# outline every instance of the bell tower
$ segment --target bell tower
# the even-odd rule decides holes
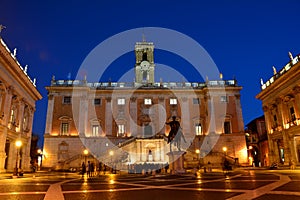
[[[155,66],[153,57],[154,47],[154,46],[152,42],[146,42],[144,38],[142,42],[137,42],[135,46],[135,55],[136,59],[135,68],[135,82],[138,84],[143,84],[141,85],[148,84],[153,84],[154,82],[154,72]]]

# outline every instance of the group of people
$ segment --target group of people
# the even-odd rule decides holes
[[[108,166],[100,162],[99,162],[97,166],[94,162],[92,162],[88,161],[86,165],[85,162],[83,162],[81,168],[83,169],[81,170],[82,178],[86,173],[88,178],[90,177],[94,177],[95,176],[100,175],[101,171],[102,172],[105,174],[108,170]]]

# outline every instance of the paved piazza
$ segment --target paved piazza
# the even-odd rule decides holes
[[[278,199],[283,200],[287,199],[300,200],[300,170],[273,170],[237,170],[226,175],[221,172],[203,173],[198,175],[197,177],[191,174],[177,175],[161,174],[157,175],[125,174],[110,174],[102,175],[90,178],[82,177],[78,174],[74,173],[40,172],[35,174],[26,174],[21,178],[14,178],[13,180],[9,174],[0,174],[0,200],[11,200],[15,199],[22,200],[64,200],[88,199],[90,200],[107,199],[111,200],[120,199],[135,199],[152,200],[161,199],[165,200],[170,199],[174,200],[178,199],[183,200],[191,199],[212,200],[218,199],[239,200],[250,199],[261,200]]]

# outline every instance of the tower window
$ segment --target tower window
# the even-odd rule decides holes
[[[99,130],[99,125],[93,125],[92,128],[92,136],[94,137],[98,136]]]
[[[224,133],[226,134],[230,134],[231,133],[231,129],[230,122],[229,121],[225,121],[224,124]]]
[[[143,62],[145,60],[147,60],[147,52],[144,52],[142,58]]]
[[[64,96],[63,101],[64,104],[71,104],[71,97],[69,96]]]
[[[197,136],[198,134],[198,136],[203,134],[202,131],[202,127],[200,123],[197,123],[195,126],[195,131]]]
[[[61,135],[68,135],[69,133],[69,123],[63,122],[61,125]]]
[[[120,137],[124,137],[125,135],[125,125],[123,124],[119,124],[118,127],[118,132],[117,136]]]

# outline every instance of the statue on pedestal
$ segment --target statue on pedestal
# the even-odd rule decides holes
[[[182,129],[179,122],[177,121],[176,120],[176,116],[173,116],[172,119],[172,121],[168,122],[165,123],[171,127],[171,129],[168,136],[168,143],[170,143],[170,151],[172,151],[171,146],[174,141],[175,143],[175,144],[180,152],[181,150],[181,139],[183,139],[186,144],[186,141],[182,132]]]

